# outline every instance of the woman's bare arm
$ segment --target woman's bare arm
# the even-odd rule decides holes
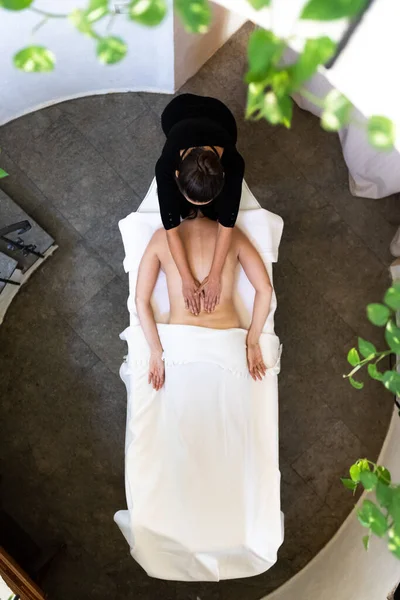
[[[233,228],[223,226],[219,223],[218,228],[217,237],[213,260],[209,275],[201,284],[200,288],[198,289],[197,296],[204,291],[204,307],[207,312],[213,312],[220,300],[221,292],[221,282],[222,272],[231,243],[233,232]]]
[[[194,278],[190,268],[183,242],[180,235],[179,226],[166,231],[167,239],[170,251],[182,279],[182,291],[185,303],[185,307],[191,311],[193,315],[198,315],[200,311],[200,296],[196,293],[199,287],[199,282]]]
[[[248,331],[247,340],[247,353],[250,372],[254,379],[262,379],[266,371],[266,367],[264,363],[259,345],[260,336],[269,313],[273,289],[271,283],[268,273],[262,260],[258,252],[247,237],[241,232],[237,231],[239,236],[238,243],[238,259],[255,291],[255,295],[251,325]]]
[[[158,390],[162,387],[165,378],[164,371],[164,364],[162,358],[163,350],[157,328],[151,303],[151,298],[158,276],[161,264],[156,251],[156,246],[153,236],[142,258],[139,268],[136,290],[135,302],[140,323],[151,352],[149,367],[149,383],[152,384],[154,389]]]

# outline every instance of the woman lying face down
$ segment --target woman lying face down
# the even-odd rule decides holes
[[[218,304],[211,310],[205,307],[202,292],[198,293],[195,315],[182,297],[180,276],[169,249],[165,230],[161,229],[154,234],[144,254],[140,264],[136,289],[136,306],[141,326],[151,351],[149,374],[149,381],[157,391],[162,387],[165,377],[164,363],[162,359],[163,350],[151,305],[151,298],[161,268],[165,272],[167,283],[170,307],[169,323],[219,329],[240,328],[240,322],[233,300],[236,267],[240,263],[255,291],[255,297],[251,324],[247,334],[246,342],[247,359],[249,371],[254,380],[260,380],[265,376],[266,370],[259,342],[260,336],[269,312],[272,293],[272,286],[264,264],[259,254],[246,236],[239,228],[235,227],[233,231],[233,240],[222,273],[222,289]],[[199,214],[196,218],[183,221],[181,225],[182,240],[193,272],[198,281],[202,281],[204,274],[208,272],[213,257],[219,224]]]

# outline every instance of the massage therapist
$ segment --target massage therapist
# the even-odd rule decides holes
[[[171,253],[182,279],[182,290],[186,307],[194,314],[200,313],[200,294],[204,293],[204,310],[213,311],[219,302],[221,291],[221,275],[231,241],[232,231],[238,215],[244,172],[244,160],[236,149],[237,133],[235,118],[225,104],[215,98],[186,94],[182,94],[173,99],[164,110],[161,119],[162,128],[167,138],[161,155],[156,165],[156,176],[161,216]],[[197,282],[191,271],[179,230],[181,220],[196,214],[199,209],[206,217],[218,221],[218,234],[210,273],[203,282]]]

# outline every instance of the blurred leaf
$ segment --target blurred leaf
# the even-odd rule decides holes
[[[361,471],[368,471],[370,470],[370,466],[367,459],[365,458],[361,459],[359,459],[356,463],[356,464],[360,470]]]
[[[377,352],[376,347],[371,343],[359,337],[358,340],[358,345],[360,353],[364,358],[368,358],[376,354]]]
[[[14,66],[19,69],[26,72],[49,72],[53,70],[55,65],[55,57],[53,53],[43,46],[29,46],[16,53],[13,58]]]
[[[391,318],[387,323],[385,330],[385,338],[391,350],[395,353],[400,353],[400,328],[397,327]]]
[[[352,482],[358,483],[360,480],[360,469],[358,465],[356,464],[354,464],[350,467],[349,472]]]
[[[324,98],[324,110],[321,116],[321,126],[328,131],[338,131],[348,123],[350,119],[352,108],[353,108],[351,102],[342,94],[338,90],[334,89]]]
[[[245,78],[247,83],[264,81],[268,78],[270,67],[278,62],[282,54],[284,47],[284,43],[270,31],[266,31],[262,29],[258,29],[252,33],[249,40],[248,47],[248,54],[249,70]]]
[[[281,97],[285,95],[288,95],[292,87],[291,78],[288,69],[279,69],[275,71],[275,73],[273,69],[270,75],[270,85],[277,96]]]
[[[393,310],[395,311],[400,309],[400,283],[398,282],[392,285],[387,291],[385,295],[384,300],[385,304],[389,306]]]
[[[371,145],[376,148],[382,150],[390,150],[393,148],[396,136],[395,131],[395,126],[391,120],[382,116],[371,116],[368,121],[368,138]]]
[[[210,6],[208,0],[175,0],[175,7],[182,20],[186,30],[193,33],[206,33],[208,30],[211,23],[211,19],[212,15]]]
[[[143,25],[153,27],[159,25],[163,20],[167,12],[167,5],[165,0],[132,0],[129,6],[129,15],[130,19]]]
[[[376,496],[379,504],[385,508],[387,508],[390,506],[392,498],[392,490],[389,486],[384,484],[381,480],[378,479],[376,490]]]
[[[388,534],[389,541],[388,546],[389,550],[398,558],[400,558],[400,524],[397,522],[389,529]]]
[[[90,0],[88,8],[85,12],[87,19],[89,23],[93,23],[101,19],[106,15],[107,15],[109,11],[108,6],[108,0]]]
[[[389,370],[384,373],[383,378],[383,383],[386,388],[395,394],[400,394],[400,374],[393,370]]]
[[[352,377],[349,377],[350,384],[356,389],[359,390],[363,388],[364,387],[364,383],[356,380]]]
[[[4,178],[8,176],[8,173],[4,170],[1,168],[0,169],[0,179]]]
[[[342,484],[343,482],[344,487],[352,491],[354,491],[357,487],[357,483],[351,479],[345,478],[341,478]]]
[[[360,523],[365,527],[369,527],[374,534],[381,537],[386,533],[388,527],[387,520],[385,516],[380,510],[372,501],[365,499],[361,507],[357,512]]]
[[[246,110],[246,118],[249,118],[255,115],[262,108],[264,97],[264,87],[262,84],[254,83],[250,83],[248,87],[247,103]]]
[[[383,381],[383,375],[377,368],[376,364],[368,364],[367,368],[368,372],[371,378],[379,381]]]
[[[377,483],[378,479],[377,475],[374,473],[370,471],[362,471],[360,474],[360,479],[363,486],[366,491],[372,491],[375,487]]]
[[[297,63],[291,66],[291,70],[293,81],[293,88],[297,88],[314,74],[320,64],[326,63],[336,50],[336,44],[328,37],[324,36],[316,39],[308,39]]]
[[[125,42],[120,37],[109,36],[100,39],[97,45],[97,55],[100,61],[105,64],[114,64],[122,60],[126,56],[127,50],[127,46]]]
[[[358,352],[356,348],[351,348],[353,349],[350,349],[347,356],[347,360],[352,367],[357,366],[360,362],[360,358]]]
[[[389,485],[391,481],[391,475],[387,468],[386,468],[382,466],[377,466],[376,471],[377,476],[379,480],[383,483],[387,485]]]
[[[91,36],[93,36],[93,31],[91,23],[90,23],[86,14],[84,10],[78,9],[74,9],[69,15],[69,20],[74,27],[79,31],[84,34]]]
[[[301,15],[302,19],[320,20],[322,21],[339,19],[347,17],[353,17],[359,14],[366,5],[368,0],[310,0],[305,6]]]
[[[263,116],[272,124],[282,124],[289,129],[292,117],[293,105],[291,98],[287,96],[278,97],[273,90],[265,94],[262,108],[260,112],[261,116]]]
[[[251,5],[251,6],[257,10],[259,10],[270,5],[271,0],[248,0],[248,1]]]
[[[34,0],[1,0],[1,6],[5,8],[5,9],[17,11],[22,10],[27,8],[32,4]]]
[[[367,316],[370,322],[377,326],[385,326],[391,314],[389,308],[382,304],[378,303],[372,303],[367,306]]]
[[[364,547],[367,552],[369,548],[370,536],[371,535],[365,535],[367,536],[363,536],[362,540],[363,544]]]
[[[392,496],[390,506],[388,507],[390,515],[392,516],[395,523],[400,527],[400,489],[398,485],[396,488],[392,488]]]

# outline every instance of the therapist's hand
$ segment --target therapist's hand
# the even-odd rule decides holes
[[[148,383],[152,385],[154,390],[159,391],[164,384],[165,378],[165,367],[161,352],[152,352],[150,357],[149,366],[149,370]]]
[[[220,301],[221,292],[222,288],[221,277],[210,274],[210,275],[203,280],[200,286],[197,291],[198,296],[203,295],[204,310],[207,312],[213,312]]]
[[[197,316],[200,312],[200,294],[199,296],[198,291],[200,284],[195,278],[191,277],[182,280],[182,291],[184,299],[185,304],[185,308],[189,310],[192,314]]]
[[[256,344],[247,344],[247,356],[248,368],[251,375],[256,382],[257,380],[261,381],[265,375],[267,369],[265,364],[263,358],[260,346],[257,342]]]

